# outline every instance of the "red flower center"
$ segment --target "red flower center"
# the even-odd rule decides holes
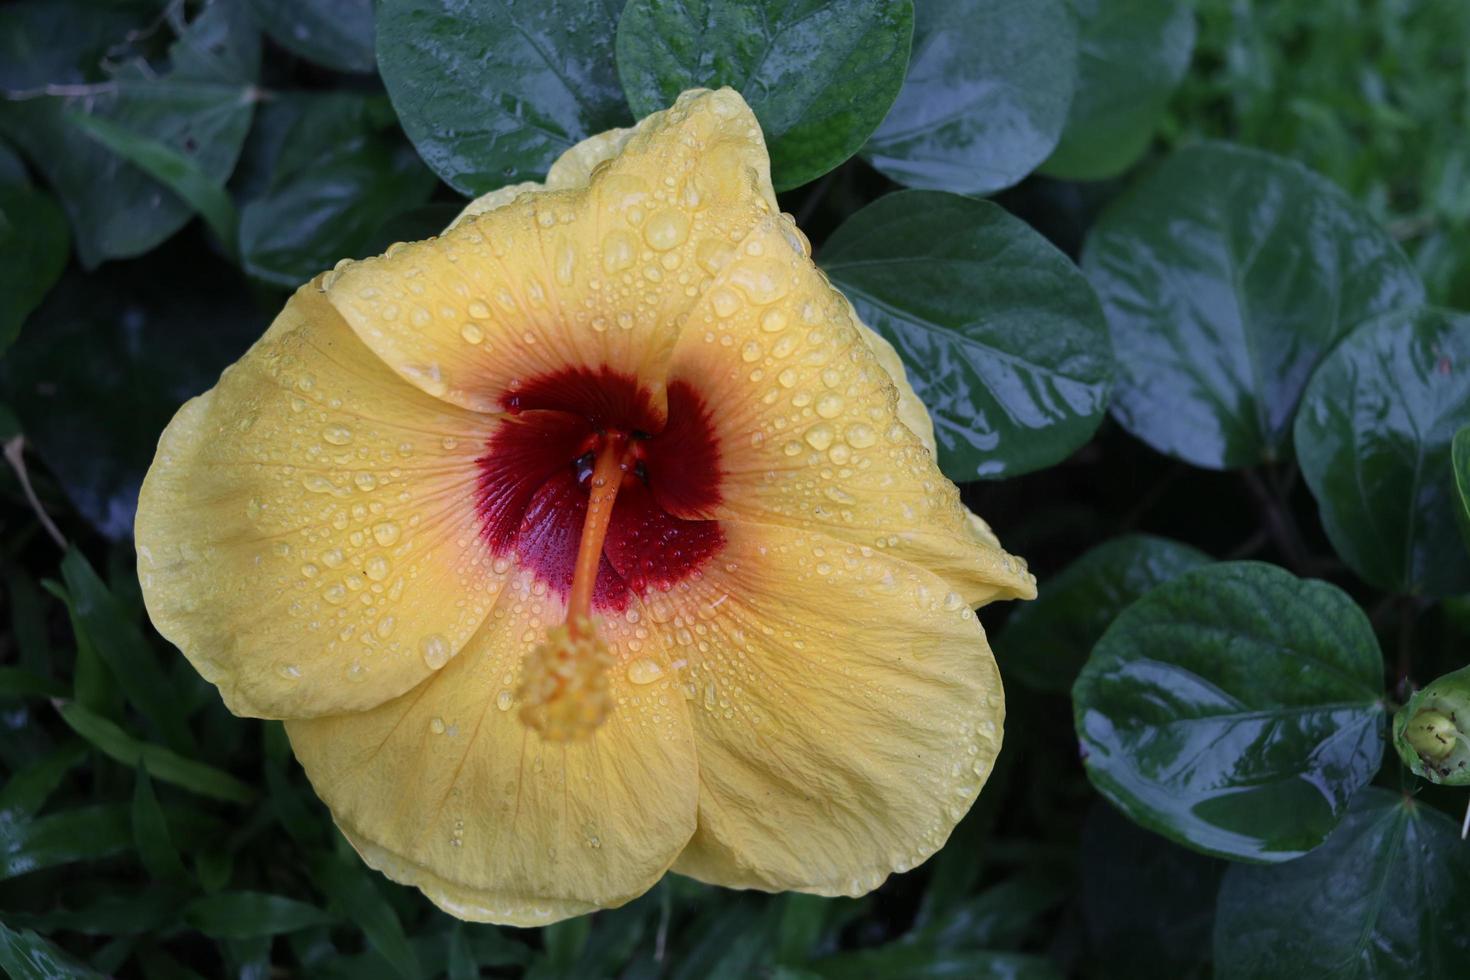
[[[621,612],[633,596],[667,589],[692,575],[717,553],[725,541],[718,521],[698,518],[720,502],[720,451],[703,399],[684,381],[669,385],[667,422],[658,419],[647,393],[631,375],[580,369],[555,372],[522,383],[508,400],[508,411],[489,438],[480,465],[477,504],[483,534],[495,556],[513,557],[564,598],[572,596],[581,550],[584,584],[594,610]],[[589,494],[596,481],[600,498],[613,501],[606,520],[587,520]],[[594,582],[586,582],[593,557],[597,562]]]

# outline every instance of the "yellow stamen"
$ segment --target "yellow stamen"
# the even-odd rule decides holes
[[[549,629],[546,640],[526,655],[520,692],[522,721],[550,741],[569,741],[588,735],[602,723],[611,708],[607,671],[613,657],[598,633],[591,615],[591,605],[604,546],[616,498],[628,468],[628,435],[612,430],[603,435],[590,482],[588,503],[575,564],[565,623]]]

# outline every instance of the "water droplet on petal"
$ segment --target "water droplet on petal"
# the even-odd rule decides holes
[[[420,640],[420,651],[427,666],[432,670],[439,670],[448,662],[450,655],[450,649],[449,644],[445,637],[440,634],[432,634]]]

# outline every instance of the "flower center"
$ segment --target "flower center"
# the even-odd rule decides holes
[[[549,739],[570,739],[590,731],[604,719],[610,703],[605,672],[613,660],[598,634],[594,613],[625,613],[636,596],[675,588],[717,554],[725,541],[719,523],[706,517],[720,500],[720,450],[706,409],[694,387],[680,381],[669,386],[667,419],[658,416],[646,391],[630,375],[578,369],[555,372],[523,383],[514,391],[481,459],[477,503],[483,535],[496,559],[511,558],[567,602],[567,616],[525,660],[522,718]]]

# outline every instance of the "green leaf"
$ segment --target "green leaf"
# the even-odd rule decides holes
[[[203,218],[227,252],[235,252],[239,219],[233,203],[223,187],[223,175],[213,176],[205,172],[198,162],[160,140],[135,132],[104,117],[70,110],[64,118],[94,140],[169,188]]]
[[[275,100],[261,112],[257,128],[274,144],[267,187],[241,209],[241,254],[247,271],[262,280],[293,288],[344,258],[359,258],[379,252],[392,243],[381,234],[384,224],[425,202],[438,182],[402,137],[386,99],[345,92],[291,94]]]
[[[375,70],[373,0],[249,0],[256,18],[272,39],[288,50],[314,62],[345,72],[369,73]]]
[[[57,980],[61,978],[74,978],[78,980],[100,979],[102,975],[76,961],[46,939],[29,930],[15,931],[0,923],[0,970],[13,980]]]
[[[542,931],[547,966],[555,970],[568,971],[573,968],[586,948],[591,929],[591,919],[587,916],[579,916],[546,926]]]
[[[16,185],[0,185],[0,354],[13,342],[26,318],[40,303],[64,270],[70,249],[70,241],[65,215],[50,195],[38,189]]]
[[[914,30],[914,5],[910,0],[629,0],[617,29],[617,68],[630,104],[638,117],[669,106],[685,89],[730,87],[739,91],[757,115],[770,151],[773,181],[779,191],[799,186],[835,168],[857,152],[882,122],[902,87]]]
[[[335,921],[326,911],[304,902],[278,895],[255,892],[238,891],[221,893],[197,899],[184,908],[183,919],[188,925],[213,938],[238,939],[279,934],[331,923]]]
[[[955,480],[1018,475],[1056,463],[1088,440],[1104,415],[1113,366],[1107,330],[1093,292],[1074,264],[1030,228],[994,204],[941,192],[904,191],[884,196],[852,216],[829,239],[820,256],[822,267],[853,302],[863,320],[894,344],[906,364],[910,381],[933,416],[941,468]]]
[[[1089,233],[1082,261],[1106,309],[1120,371],[1112,410],[1124,427],[1155,449],[1195,465],[1218,469],[1249,466],[1288,456],[1291,420],[1311,372],[1333,346],[1356,326],[1385,311],[1419,301],[1424,291],[1412,267],[1391,237],[1333,184],[1289,161],[1228,144],[1207,144],[1179,151],[1113,203]]]
[[[1041,170],[1050,176],[1071,180],[1098,180],[1118,176],[1144,154],[1173,93],[1188,68],[1195,40],[1195,19],[1192,5],[1171,0],[1069,0],[1078,17],[1079,53],[1076,87],[1059,145]]]
[[[361,928],[371,946],[390,963],[400,977],[411,980],[421,975],[418,959],[397,915],[361,867],[347,864],[343,860],[327,854],[321,854],[312,860],[311,874],[318,888],[328,896],[332,905],[347,919]]]
[[[1030,0],[1024,3],[995,3],[988,0],[951,0],[917,3],[913,48],[907,78],[891,110],[862,152],[882,173],[907,186],[982,195],[1010,186],[1038,167],[1058,143],[1072,98],[1077,68],[1077,31],[1065,0]]]
[[[68,691],[67,686],[53,679],[21,668],[7,667],[0,667],[0,698],[16,697],[21,698],[47,699],[65,696]]]
[[[1452,440],[1451,453],[1451,469],[1459,505],[1455,512],[1466,546],[1470,549],[1470,423],[1458,430]]]
[[[134,838],[142,863],[152,877],[159,881],[178,882],[186,879],[187,873],[172,839],[166,817],[157,799],[145,765],[140,765],[137,770],[132,807],[132,825]]]
[[[1360,794],[1341,824],[1322,847],[1298,861],[1270,867],[1233,866],[1227,871],[1220,891],[1214,935],[1215,977],[1225,980],[1272,976],[1328,976],[1350,980],[1449,977],[1459,975],[1470,954],[1470,853],[1452,819],[1413,798],[1371,787]]]
[[[259,63],[259,36],[242,4],[215,0],[187,25],[169,51],[170,69],[161,73],[140,58],[125,63],[110,77],[81,94],[41,95],[0,104],[0,129],[21,147],[47,180],[69,214],[78,255],[88,269],[110,259],[144,254],[169,237],[188,221],[194,208],[142,169],[112,151],[70,121],[76,113],[99,118],[117,130],[168,148],[217,185],[222,185],[233,168],[248,128],[257,92],[253,84]]]
[[[1089,961],[1100,967],[1095,975],[1133,980],[1177,980],[1182,977],[1198,977],[1208,958],[1216,895],[1226,863],[1175,845],[1136,826],[1107,804],[1095,804],[1082,829],[1080,856],[1080,904],[1087,937]]]
[[[46,801],[71,771],[89,755],[86,744],[79,739],[69,739],[55,750],[31,763],[25,768],[9,773],[5,782],[0,788],[0,824],[22,821],[31,817],[42,808]]]
[[[76,862],[100,860],[129,850],[133,845],[129,807],[122,804],[105,804],[62,811],[23,822],[0,821],[0,880],[52,867]]]
[[[1323,525],[1336,551],[1363,579],[1384,590],[1444,597],[1470,590],[1470,557],[1457,533],[1458,512],[1463,506],[1451,469],[1451,440],[1470,417],[1470,315],[1433,310],[1397,312],[1352,334],[1338,346],[1311,377],[1296,421],[1295,436],[1303,475],[1319,504]]]
[[[1076,728],[1089,778],[1101,793],[1141,825],[1201,852],[1248,861],[1275,862],[1294,859],[1319,844],[1337,823],[1352,796],[1376,774],[1384,747],[1383,660],[1367,616],[1342,590],[1324,582],[1301,580],[1276,567],[1256,562],[1227,562],[1197,568],[1159,586],[1122,612],[1101,638],[1073,689]]]
[[[152,775],[159,779],[207,797],[230,802],[248,803],[255,795],[252,788],[229,774],[212,766],[180,755],[164,747],[138,740],[110,721],[73,702],[57,707],[63,720],[75,731],[107,756],[129,767],[145,764]]]
[[[147,642],[133,618],[95,573],[83,555],[73,547],[63,559],[61,567],[68,593],[74,627],[107,666],[113,681],[173,749],[184,749],[193,743],[179,703],[153,649]]]
[[[1051,962],[1041,957],[1014,953],[975,951],[938,951],[924,944],[897,942],[882,947],[839,954],[809,963],[806,968],[817,976],[843,980],[859,976],[867,980],[922,980],[965,977],[969,980],[1060,980],[1062,974]]]
[[[1066,695],[1100,636],[1123,609],[1155,587],[1191,569],[1212,562],[1210,556],[1190,546],[1164,538],[1138,534],[1119,537],[1091,549],[1057,575],[1041,578],[1038,600],[1017,607],[995,644],[1004,674],[1040,691]]]
[[[377,51],[379,68],[405,131],[428,166],[463,194],[479,194],[518,181],[541,180],[554,159],[581,139],[630,122],[614,69],[613,40],[621,0],[505,0],[484,4],[461,0],[381,0],[377,15]]]

